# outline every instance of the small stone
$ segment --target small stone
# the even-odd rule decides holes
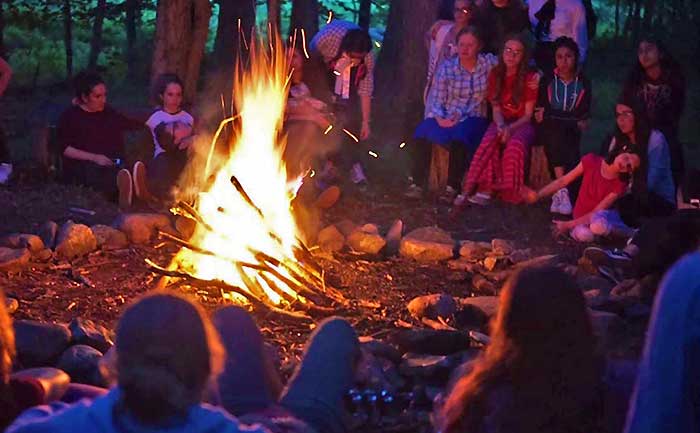
[[[100,372],[100,362],[102,358],[102,353],[90,346],[79,344],[70,347],[63,352],[58,361],[57,367],[67,373],[71,378],[71,382],[81,383],[96,386],[106,386],[105,381]]]
[[[190,239],[194,233],[197,224],[195,220],[186,217],[181,215],[177,215],[175,219],[175,228],[180,235],[181,235],[183,239]]]
[[[412,231],[401,240],[399,252],[401,256],[424,262],[445,260],[453,258],[454,254],[455,243],[449,233],[437,227],[424,227]]]
[[[360,252],[370,254],[378,254],[386,244],[386,242],[382,236],[378,234],[378,229],[376,225],[371,224],[367,224],[352,232],[348,237],[347,240],[348,245],[354,250]]]
[[[110,226],[97,224],[90,227],[97,241],[97,246],[105,250],[111,250],[124,248],[128,246],[128,239],[124,233]]]
[[[515,264],[523,262],[530,259],[532,256],[532,249],[522,249],[520,250],[516,250],[511,253],[508,257],[511,262]]]
[[[4,247],[0,247],[0,271],[13,272],[17,272],[27,267],[28,267],[31,258],[31,254],[29,250],[25,248],[15,249]]]
[[[45,248],[44,243],[40,237],[36,235],[30,234],[13,233],[5,236],[0,239],[0,246],[16,249],[25,248],[33,253],[37,253]]]
[[[499,262],[499,258],[494,256],[489,256],[484,259],[484,266],[488,271],[492,271],[495,269]]]
[[[125,233],[130,242],[137,244],[141,244],[148,243],[151,239],[155,237],[158,230],[173,232],[174,230],[171,225],[169,217],[167,215],[152,213],[133,213],[129,214],[121,214],[112,226]]]
[[[497,295],[498,289],[495,284],[482,275],[480,274],[475,274],[472,278],[471,284],[474,292],[478,294],[487,295]]]
[[[50,261],[53,257],[53,251],[50,249],[46,248],[33,255],[36,261],[44,263]]]
[[[338,222],[335,224],[336,228],[346,237],[348,236],[358,228],[358,225],[352,221],[348,219],[345,219]]]
[[[431,319],[435,320],[439,317],[446,318],[454,314],[457,306],[454,298],[447,294],[432,294],[414,298],[414,299],[409,302],[407,308],[410,314],[415,318],[419,320],[425,317]]]
[[[459,255],[464,258],[470,260],[474,261],[483,259],[486,255],[491,249],[491,244],[484,242],[478,242],[466,240],[464,241],[460,241]]]
[[[56,239],[59,228],[58,224],[53,221],[48,221],[43,224],[39,230],[39,235],[43,242],[46,248],[53,249],[55,246]]]
[[[389,341],[397,346],[401,353],[411,352],[438,355],[448,355],[469,348],[471,340],[467,334],[459,331],[444,330],[422,329],[417,328],[415,329],[404,329],[398,330],[389,335]]]
[[[387,246],[387,252],[391,254],[395,254],[398,252],[400,244],[402,238],[403,228],[404,225],[401,219],[396,219],[392,224],[388,231],[386,236]]]
[[[514,244],[510,241],[502,239],[493,239],[491,243],[492,249],[495,254],[500,255],[508,255],[512,253],[515,249]]]
[[[70,322],[69,327],[72,334],[72,341],[76,344],[88,345],[98,350],[102,353],[106,353],[113,345],[113,334],[109,330],[102,326],[93,322],[92,320],[80,318],[75,318]]]
[[[19,307],[19,303],[17,299],[13,298],[7,297],[5,301],[5,308],[8,314],[12,314],[17,311]]]
[[[85,255],[97,249],[97,240],[91,229],[87,226],[82,224],[77,224],[69,220],[61,228],[57,237],[56,244],[56,252],[59,257],[68,260]]]
[[[317,242],[321,250],[327,252],[335,252],[339,251],[344,247],[345,243],[345,238],[341,232],[333,225],[330,225],[320,231],[317,238]]]
[[[480,296],[478,297],[458,298],[459,304],[463,306],[468,305],[473,306],[477,308],[483,312],[489,319],[496,315],[499,305],[499,298],[495,296]]]
[[[459,259],[449,260],[447,263],[448,268],[454,270],[463,271],[471,273],[478,273],[483,267],[478,263],[473,262],[472,260],[464,257],[460,257]]]
[[[52,365],[58,357],[68,346],[71,335],[68,327],[64,325],[45,323],[28,320],[14,320],[15,337],[15,341],[18,358],[22,368],[26,368]]]

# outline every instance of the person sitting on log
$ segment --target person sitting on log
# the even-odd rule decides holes
[[[446,195],[448,201],[452,201],[458,190],[466,167],[467,154],[474,152],[488,125],[487,114],[487,91],[489,75],[499,60],[493,54],[480,54],[482,41],[476,27],[467,27],[458,34],[456,39],[458,55],[443,62],[439,67],[430,99],[427,117],[418,126],[415,132],[416,146],[432,150],[429,185],[431,192]],[[421,185],[415,185],[408,189],[417,192],[422,192]]]

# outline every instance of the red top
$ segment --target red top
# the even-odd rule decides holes
[[[501,91],[501,97],[496,100],[496,85],[498,78],[496,69],[492,69],[488,78],[488,100],[494,106],[499,106],[506,121],[513,121],[525,115],[525,106],[527,102],[536,102],[538,94],[538,87],[539,77],[536,72],[527,72],[524,83],[525,87],[521,94],[519,104],[513,101],[514,88],[515,88],[517,75],[506,76],[504,85]]]
[[[591,153],[584,156],[581,160],[583,167],[583,180],[573,212],[573,217],[578,218],[594,210],[599,203],[607,196],[611,193],[622,195],[625,191],[627,186],[626,183],[617,178],[613,179],[607,179],[602,176],[601,169],[603,158],[597,155]]]

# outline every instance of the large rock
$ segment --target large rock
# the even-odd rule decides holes
[[[171,226],[169,217],[163,214],[147,213],[132,213],[130,214],[122,214],[118,217],[113,226],[125,233],[127,237],[132,243],[139,244],[147,243],[156,236],[158,230],[169,232],[175,231]]]
[[[28,266],[31,258],[31,252],[25,248],[16,249],[4,247],[0,247],[0,271],[15,272],[22,270]]]
[[[372,224],[367,224],[353,231],[347,238],[348,245],[354,250],[360,252],[370,254],[378,254],[386,244],[385,239],[379,234],[377,225]]]
[[[335,252],[339,251],[344,247],[345,243],[345,236],[333,225],[329,225],[320,231],[318,235],[317,240],[318,245],[322,251],[331,252]]]
[[[72,336],[73,343],[91,346],[103,353],[106,353],[113,345],[113,333],[107,329],[105,327],[95,323],[92,320],[80,318],[75,318],[70,322],[69,326]]]
[[[105,250],[109,250],[125,248],[128,244],[128,239],[124,233],[110,226],[98,224],[91,227],[91,229],[97,241],[97,246]]]
[[[46,248],[52,249],[55,247],[56,239],[58,232],[59,228],[58,224],[53,221],[47,221],[40,227],[39,231],[39,235],[43,242]]]
[[[98,386],[106,386],[105,381],[100,371],[100,362],[102,358],[102,353],[90,346],[78,344],[70,347],[63,352],[58,361],[57,367],[70,375],[72,382]]]
[[[13,233],[5,236],[0,239],[0,246],[16,249],[25,248],[29,250],[33,254],[37,253],[45,248],[44,243],[40,237],[36,235],[30,234]]]
[[[440,317],[446,318],[454,314],[457,308],[457,305],[454,298],[450,295],[446,294],[432,294],[414,298],[408,303],[407,308],[410,314],[415,318],[419,320],[425,317],[434,320]]]
[[[57,237],[56,244],[56,252],[59,257],[68,260],[85,255],[97,249],[97,240],[90,227],[82,224],[77,224],[69,220],[61,228]]]
[[[459,298],[458,300],[459,304],[463,306],[468,305],[476,307],[480,310],[489,318],[493,317],[497,313],[499,305],[499,298],[495,296],[477,296],[479,297]]]
[[[347,237],[354,231],[359,227],[356,223],[348,219],[345,219],[335,223],[336,228],[346,237]]]
[[[491,250],[491,244],[486,242],[478,242],[466,240],[460,242],[459,256],[469,260],[475,261],[483,259]]]
[[[396,331],[389,335],[389,341],[397,346],[402,353],[412,352],[417,353],[437,355],[446,355],[461,351],[470,347],[471,341],[467,334],[459,331],[423,329],[402,329]]]
[[[64,325],[45,323],[28,320],[18,320],[14,322],[15,336],[15,342],[17,351],[18,359],[22,367],[26,368],[52,365],[57,358],[68,346],[71,336],[68,327]]]
[[[494,253],[498,255],[502,255],[506,256],[511,254],[515,249],[514,244],[510,241],[502,239],[493,239],[491,243],[492,249]]]
[[[424,262],[444,260],[453,258],[454,254],[455,243],[449,233],[437,227],[425,227],[414,230],[405,236],[401,241],[399,251],[401,256]]]

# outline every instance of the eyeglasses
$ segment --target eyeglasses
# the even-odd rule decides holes
[[[632,111],[624,111],[622,112],[616,112],[615,114],[617,119],[622,118],[627,118],[627,119],[635,117],[634,116],[634,112]]]
[[[523,52],[522,50],[518,50],[507,47],[504,49],[504,53],[510,55],[514,56],[518,56],[522,54]]]

